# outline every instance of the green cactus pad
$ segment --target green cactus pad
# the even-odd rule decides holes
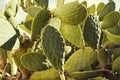
[[[118,23],[120,19],[120,13],[117,11],[113,11],[111,12],[105,16],[102,22],[102,28],[106,29],[107,28],[113,27],[118,24]]]
[[[84,49],[81,49],[72,54],[68,60],[66,62],[64,67],[65,69],[65,71],[71,72],[76,71],[83,70],[90,66],[92,64],[93,64],[97,57],[97,55],[95,51],[93,51],[93,49],[89,47],[85,47]]]
[[[85,6],[77,2],[71,2],[66,4],[65,4],[62,6],[58,7],[53,11],[55,16],[59,18],[60,19],[62,19],[60,20],[67,24],[78,24],[82,22],[85,18],[87,14],[87,9],[84,7]]]
[[[32,28],[31,33],[32,31],[31,38],[34,42],[35,41],[40,37],[40,35],[42,28],[46,25],[48,20],[49,20],[50,16],[51,16],[50,11],[49,11],[45,9],[41,9],[34,17],[32,24]]]
[[[78,25],[71,25],[63,23],[62,24],[60,30],[65,39],[66,39],[70,42],[77,47],[82,48],[85,46],[84,40],[83,37],[83,33],[80,26]]]
[[[99,16],[99,20],[102,21],[107,14],[115,10],[115,2],[113,0],[111,1],[105,5],[102,11]]]
[[[58,72],[55,68],[51,68],[44,71],[36,72],[35,72],[31,75],[30,80],[60,80],[59,71]]]
[[[27,53],[22,56],[20,60],[22,64],[27,70],[32,71],[39,71],[47,69],[46,65],[42,63],[44,62],[46,58],[43,54],[31,52],[32,53]]]
[[[96,7],[94,3],[92,6],[91,4],[91,6],[87,8],[88,12],[87,15],[94,14],[95,14]]]
[[[30,16],[33,17],[37,14],[35,13],[38,13],[41,8],[33,6],[31,6],[27,8],[27,11]]]
[[[100,2],[97,7],[97,15],[101,15],[100,14],[103,9],[105,5],[103,2]]]
[[[63,60],[64,54],[63,55],[64,51],[64,46],[63,39],[60,34],[57,30],[58,29],[56,29],[53,27],[48,25],[43,31],[42,36],[42,44],[45,54],[48,58],[52,64],[56,69],[58,69],[62,67],[63,63],[62,64]]]
[[[103,30],[103,33],[106,35],[107,41],[104,42],[104,46],[107,48],[110,47],[108,48],[118,46],[120,45],[120,36],[119,35],[115,35],[106,30]]]
[[[99,40],[101,32],[99,21],[98,22],[97,18],[92,15],[89,15],[86,20],[84,27],[83,35],[84,35],[85,42],[94,49],[97,49],[98,47]]]

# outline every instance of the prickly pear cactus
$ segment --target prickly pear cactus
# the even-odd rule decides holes
[[[20,60],[22,64],[27,70],[32,71],[39,71],[47,69],[46,65],[42,63],[44,62],[46,58],[43,54],[37,53],[30,52],[32,53],[27,53],[23,55],[22,56]]]
[[[92,64],[93,64],[96,59],[96,53],[97,52],[93,51],[93,49],[89,47],[85,47],[84,49],[80,49],[71,55],[70,57],[66,62],[64,66],[65,70],[65,71],[70,72],[84,70]]]
[[[63,63],[64,59],[64,44],[63,39],[59,32],[56,30],[58,29],[56,29],[52,26],[48,25],[43,31],[42,36],[42,44],[45,54],[56,69],[59,69],[63,67],[61,66],[65,63]]]
[[[71,25],[63,23],[62,22],[62,26],[61,24],[60,30],[65,39],[66,39],[74,45],[80,48],[83,48],[85,44],[84,42],[82,29],[81,28],[79,25]]]
[[[55,8],[51,10],[51,8],[49,0],[20,0],[18,1],[14,0],[10,0],[5,10],[0,10],[0,68],[0,80],[45,80],[99,80],[97,79],[104,80],[120,80],[120,65],[119,67],[120,61],[120,14],[119,7],[115,8],[115,4],[114,0],[109,0],[107,4],[104,4],[104,2],[98,3],[98,5],[94,4],[88,7],[89,1],[85,0],[79,3],[80,0],[69,2],[64,1],[66,0],[58,0]],[[22,17],[27,17],[23,20],[19,19],[19,7],[23,9],[22,13]],[[16,21],[16,17],[18,20],[19,22]],[[6,75],[6,73],[9,74],[10,75]]]
[[[105,29],[108,28],[113,27],[118,24],[118,23],[120,19],[120,13],[116,11],[113,11],[111,12],[105,16],[102,22],[101,27]]]
[[[92,15],[89,15],[86,20],[84,27],[83,35],[84,35],[85,42],[94,49],[96,49],[98,46],[100,35],[101,33],[99,21],[98,22],[97,18]]]
[[[32,29],[31,33],[32,31],[31,38],[34,42],[35,41],[40,37],[41,30],[47,23],[47,22],[49,19],[51,15],[49,10],[43,9],[41,10],[36,14],[32,23]]]
[[[99,16],[99,20],[102,21],[107,14],[110,13],[110,12],[115,10],[115,2],[112,0],[110,2],[105,5],[102,11]]]
[[[61,19],[61,21],[65,22],[63,23],[72,24],[78,24],[82,22],[85,18],[87,14],[87,11],[85,7],[81,4],[77,2],[72,2],[65,4],[59,7],[58,7],[53,11],[54,15],[60,19]]]
[[[34,72],[30,78],[30,80],[61,80],[59,74],[59,70],[58,72],[55,68],[51,68],[44,71],[36,72]]]

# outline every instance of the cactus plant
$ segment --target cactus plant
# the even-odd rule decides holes
[[[64,42],[62,37],[58,31],[56,31],[58,30],[53,27],[48,25],[44,30],[42,34],[42,45],[45,53],[48,58],[53,65],[56,69],[62,68],[62,66],[64,63],[63,64],[64,60],[63,62],[64,54]]]
[[[84,38],[85,40],[88,44],[89,45],[94,49],[98,48],[99,40],[101,32],[100,28],[100,24],[96,17],[92,16],[94,15],[89,15],[86,20],[84,27],[84,31],[83,32]]]
[[[79,2],[80,1],[67,2],[64,0],[58,0],[55,8],[51,10],[49,7],[49,0],[19,0],[18,2],[14,2],[17,0],[10,0],[4,11],[0,10],[0,79],[3,80],[120,80],[120,66],[119,68],[120,61],[120,53],[119,55],[120,49],[120,12],[115,9],[116,5],[115,1],[111,0],[106,4],[104,2],[100,2],[98,5],[94,4],[89,7],[87,1]],[[15,19],[18,18],[19,20],[19,7],[21,7],[26,14],[25,19],[21,21],[23,22],[19,22]]]

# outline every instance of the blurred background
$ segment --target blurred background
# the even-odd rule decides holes
[[[104,2],[105,4],[110,0],[79,0],[79,2],[86,1],[87,1],[88,7],[92,5],[93,4],[95,4],[97,6],[100,2]],[[19,23],[24,20],[24,19],[26,15],[22,10],[20,7],[19,12],[16,17],[18,21],[18,23]],[[0,0],[0,8],[3,12],[4,11],[6,4],[11,0]],[[57,6],[56,5],[57,0],[49,0],[49,9],[53,9]],[[116,4],[116,10],[120,10],[120,0],[114,0]],[[76,1],[74,0],[65,0],[65,3],[73,1]],[[18,0],[16,0],[16,1],[17,1]],[[21,14],[22,14],[22,15],[21,16]]]
[[[86,1],[88,2],[88,6],[92,5],[93,4],[98,5],[98,3],[102,2],[106,3],[110,0],[79,0],[79,2]],[[49,8],[50,6],[50,8],[54,8],[57,0],[49,0],[50,2]],[[114,0],[116,4],[116,10],[119,10],[120,8],[120,0]],[[76,0],[65,0],[65,2],[69,2],[74,1]]]
[[[106,3],[110,0],[79,0],[79,2],[86,1],[88,2],[88,6],[92,5],[93,4],[98,5],[99,2],[103,2]],[[49,2],[49,8],[51,9],[55,8],[57,0],[49,0],[50,4]],[[0,0],[0,8],[3,9],[5,8],[5,5],[11,0]],[[120,0],[114,0],[116,4],[116,9],[119,10],[120,6]],[[65,4],[67,2],[75,1],[76,0],[65,0]]]

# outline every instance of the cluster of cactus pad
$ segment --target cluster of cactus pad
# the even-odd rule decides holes
[[[89,80],[119,80],[120,78],[120,66],[119,68],[120,60],[120,12],[115,10],[115,1],[111,0],[106,4],[102,3],[104,2],[99,3],[97,7],[94,5],[88,7],[86,1],[80,2],[77,1],[65,3],[61,1],[57,7],[53,10],[49,10],[48,6],[49,0],[34,0],[34,2],[29,1],[25,3],[21,0],[19,5],[14,3],[15,0],[11,0],[8,6],[5,10],[4,14],[0,12],[0,33],[3,30],[3,33],[9,36],[5,37],[0,35],[0,38],[6,38],[8,40],[6,41],[0,39],[0,67],[2,75],[1,79],[5,79],[8,80],[13,78],[13,72],[11,71],[11,67],[14,68],[13,59],[18,69],[16,72],[20,72],[23,76],[18,77],[15,75],[18,80],[28,80],[26,79],[33,80]],[[18,6],[21,6],[27,14],[26,19],[22,23],[18,24],[15,18],[18,11]],[[23,30],[31,36],[29,37],[25,34],[21,35],[18,29],[19,28]],[[8,30],[11,29],[12,33],[4,30]],[[19,48],[16,49],[16,46],[19,45]],[[12,76],[9,76],[4,73],[6,73]]]

